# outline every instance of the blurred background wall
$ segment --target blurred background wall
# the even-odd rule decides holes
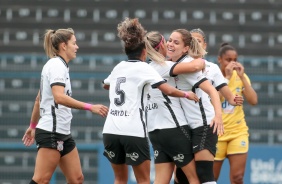
[[[282,90],[282,0],[276,0],[44,0],[0,0],[0,184],[25,184],[29,182],[33,173],[36,151],[35,147],[25,148],[20,141],[28,125],[33,105],[39,86],[41,69],[47,60],[42,46],[45,29],[73,28],[80,48],[76,59],[70,62],[70,67],[73,92],[73,98],[87,102],[109,104],[108,93],[102,89],[101,82],[119,61],[126,58],[123,54],[121,44],[117,36],[116,25],[126,17],[138,17],[143,26],[149,31],[158,30],[168,38],[172,30],[179,28],[193,29],[200,28],[206,33],[208,45],[208,54],[207,59],[216,63],[217,52],[222,42],[228,42],[236,48],[240,56],[239,60],[244,66],[258,95],[259,105],[252,107],[245,103],[246,118],[250,129],[250,139],[251,147],[245,179],[247,183],[282,183],[282,160],[281,155],[282,131],[282,98],[281,94]],[[103,149],[101,144],[102,136],[101,132],[104,119],[85,111],[73,110],[72,133],[78,145],[86,184],[95,183],[103,184],[111,183],[112,173],[109,163],[105,161],[101,153]],[[59,184],[64,183],[64,178],[59,169],[52,179],[51,184]],[[220,183],[229,183],[228,176],[228,170],[223,170]],[[269,169],[257,169],[267,165]]]

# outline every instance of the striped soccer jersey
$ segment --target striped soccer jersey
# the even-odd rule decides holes
[[[208,79],[206,77],[201,70],[200,72],[182,74],[174,77],[178,88],[185,91],[193,91],[197,95],[200,100],[200,101],[195,103],[194,101],[184,99],[180,99],[181,104],[184,110],[185,116],[188,122],[189,126],[193,129],[205,125],[209,125],[215,114],[214,109],[209,98],[208,97],[206,93],[199,88],[199,85],[206,80]],[[191,62],[194,58],[187,56],[183,56],[176,62]],[[171,70],[171,75],[172,73],[173,67]]]
[[[67,135],[70,134],[70,129],[72,116],[71,109],[63,105],[55,104],[54,97],[52,93],[52,86],[59,85],[64,87],[64,91],[66,95],[71,96],[72,92],[69,74],[69,69],[68,65],[63,58],[59,57],[55,57],[48,60],[44,66],[42,70],[41,76],[40,93],[40,119],[38,123],[37,128],[52,132],[55,132]]]
[[[158,89],[153,89],[151,88],[148,95],[148,105],[146,109],[147,115],[148,131],[150,132],[156,129],[162,129],[173,128],[185,125],[188,125],[182,108],[180,104],[180,99],[176,97],[171,97],[164,94]],[[176,63],[167,60],[164,64],[159,64],[155,62],[151,62],[150,65],[162,76],[164,80],[166,80],[169,85],[176,87],[176,84],[174,78],[170,76],[170,68]]]
[[[133,136],[140,137],[147,137],[147,129],[145,115],[145,111],[147,104],[147,95],[150,88],[156,88],[165,82],[159,74],[148,64],[144,62],[137,60],[131,60],[127,61],[121,61],[112,71],[108,78],[104,80],[104,83],[110,85],[109,95],[110,103],[109,112],[107,116],[105,124],[104,123],[103,133],[119,135]]]

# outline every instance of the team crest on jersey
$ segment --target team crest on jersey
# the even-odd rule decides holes
[[[246,146],[246,142],[245,141],[241,141],[241,146],[245,146],[244,147]]]
[[[57,141],[58,145],[57,144],[57,149],[58,151],[62,151],[64,147],[63,148],[64,141]]]

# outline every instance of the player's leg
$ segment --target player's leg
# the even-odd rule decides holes
[[[230,165],[230,183],[235,184],[242,184],[245,182],[243,181],[244,177],[245,169],[247,157],[247,153],[243,154],[229,155],[228,157]]]
[[[111,163],[112,168],[114,172],[115,179],[114,184],[127,184],[128,178],[128,166],[125,164],[115,164]]]
[[[217,181],[220,175],[221,168],[223,164],[224,161],[219,161],[215,160],[213,166],[214,177],[216,181]]]
[[[147,137],[140,137],[126,136],[122,136],[121,139],[121,144],[124,145],[124,149],[126,154],[125,161],[126,164],[132,166],[136,179],[137,183],[140,184],[150,184],[150,156],[149,141]]]
[[[195,154],[195,158],[196,168],[197,174],[201,183],[208,183],[213,184],[211,183],[216,183],[215,180],[213,172],[213,166],[214,158],[216,151],[216,144],[218,139],[217,134],[213,134],[213,128],[208,125],[204,125],[204,126],[193,129],[192,132],[193,151]]]
[[[243,182],[246,164],[249,145],[248,135],[246,134],[247,135],[242,135],[235,138],[231,141],[228,143],[227,152],[228,157],[230,166],[230,182],[233,184],[242,184]]]
[[[34,173],[32,180],[30,183],[36,183],[45,184],[49,183],[52,176],[60,160],[61,156],[60,152],[57,149],[56,143],[57,139],[51,139],[51,134],[53,133],[40,129],[36,129],[35,136],[36,144],[38,148],[38,152],[37,153],[35,166]]]
[[[155,177],[154,184],[168,184],[170,182],[174,168],[175,166],[173,162],[170,162],[166,163],[159,163],[155,164]]]
[[[188,177],[188,182],[186,183],[193,184],[200,184],[200,182],[196,171],[196,167],[194,159],[192,159],[188,164],[181,168],[184,173],[186,177],[187,179]]]
[[[61,160],[59,165],[62,171],[66,178],[68,184],[82,184],[84,180],[84,177],[82,172],[80,160],[77,148],[75,147],[68,153],[64,155],[62,155]]]
[[[35,169],[34,170],[34,174],[32,178],[33,182],[39,183],[42,184],[48,184],[56,168],[61,156],[59,151],[49,148],[40,148],[38,151],[36,159]]]
[[[137,184],[150,184],[150,160],[145,160],[145,161],[138,165],[134,166],[132,166],[134,173],[134,174],[136,178]]]
[[[213,171],[216,182],[217,181],[220,175],[221,168],[225,159],[227,155],[227,141],[218,141],[216,147],[217,148],[216,153],[215,160],[213,166]]]
[[[155,174],[154,184],[167,184],[170,182],[173,172],[175,165],[172,154],[173,155],[177,155],[179,150],[176,148],[178,141],[174,138],[176,138],[180,137],[174,134],[180,132],[178,128],[173,128],[169,129],[155,130],[151,132],[149,132],[149,136],[154,152]],[[179,146],[183,147],[183,144]]]
[[[125,149],[122,142],[124,142],[123,139],[127,140],[127,136],[116,135],[110,134],[103,134],[103,141],[105,149],[103,155],[110,161],[112,168],[114,172],[115,179],[114,184],[127,184],[128,178],[128,167],[126,164],[126,154],[124,149]]]

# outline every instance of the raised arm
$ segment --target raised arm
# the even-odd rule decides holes
[[[204,69],[205,67],[205,63],[204,59],[200,58],[199,59],[195,59],[190,62],[183,62],[176,64],[173,70],[173,74],[176,75],[188,73],[193,73]]]
[[[54,98],[56,104],[60,104],[68,107],[71,108],[79,109],[88,110],[94,113],[101,115],[102,117],[106,117],[108,112],[108,107],[105,106],[101,104],[98,104],[94,105],[83,102],[76,100],[69,96],[64,93],[64,87],[62,86],[56,85],[52,87],[52,91]]]

